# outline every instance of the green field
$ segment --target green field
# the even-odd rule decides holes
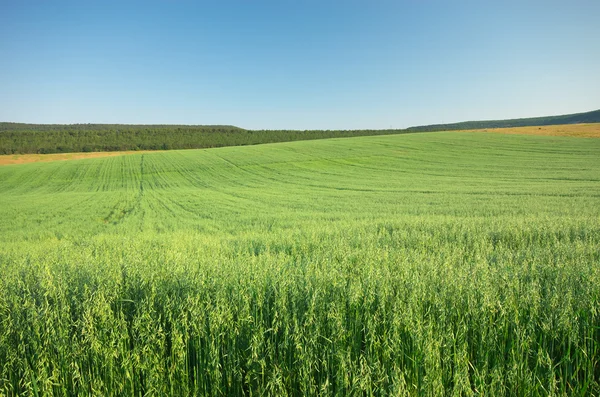
[[[431,395],[532,396],[600,394],[600,139],[459,133],[428,133],[281,143],[255,146],[147,153],[113,157],[0,167],[0,395]]]

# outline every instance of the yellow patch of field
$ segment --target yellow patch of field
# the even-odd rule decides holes
[[[4,155],[0,155],[0,165],[22,164],[36,162],[42,162],[59,161],[92,158],[112,156],[116,156],[147,152],[145,151],[114,151],[112,152],[96,152],[74,153],[35,154],[26,154]]]
[[[575,124],[561,125],[541,126],[498,128],[471,130],[465,130],[460,132],[490,132],[508,134],[522,134],[531,135],[554,136],[582,137],[591,138],[600,138],[600,123],[590,123],[588,124]]]

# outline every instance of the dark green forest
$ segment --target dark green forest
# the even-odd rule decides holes
[[[94,124],[56,125],[42,125],[7,123],[0,123],[0,154],[55,153],[138,150],[158,150],[204,148],[261,144],[267,143],[330,138],[403,133],[403,130],[363,130],[341,131],[315,130],[311,131],[281,130],[246,130],[231,126],[195,126],[173,125],[116,125]]]
[[[186,149],[249,145],[279,142],[345,137],[394,134],[418,132],[529,126],[536,126],[600,122],[600,110],[590,112],[558,116],[505,120],[472,121],[450,124],[442,124],[412,127],[406,129],[368,130],[248,130],[232,126],[150,125],[91,124],[73,124],[69,125],[45,124],[0,123],[0,154],[56,153],[108,151]]]
[[[537,126],[589,123],[596,123],[600,122],[600,110],[596,110],[589,112],[565,115],[515,119],[499,120],[492,120],[470,121],[447,124],[438,124],[410,127],[405,131],[416,132],[448,131],[455,130],[466,130],[492,128],[509,128],[514,127]]]

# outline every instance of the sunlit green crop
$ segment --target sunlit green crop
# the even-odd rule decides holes
[[[0,166],[0,395],[197,396],[212,395],[375,395],[588,396],[600,394],[600,139],[456,133],[431,133],[297,142],[242,147],[150,153],[93,159]]]

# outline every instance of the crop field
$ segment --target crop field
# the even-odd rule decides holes
[[[583,123],[585,124],[563,125],[537,126],[514,127],[504,128],[487,128],[476,130],[468,130],[465,132],[490,132],[508,134],[523,134],[530,135],[553,136],[588,137],[586,138],[600,138],[600,123]]]
[[[243,395],[470,396],[600,396],[600,139],[456,132],[361,137],[194,150],[171,151],[0,166],[0,395],[199,396]]]
[[[0,166],[5,165],[22,164],[26,163],[60,161],[102,157],[117,156],[131,154],[147,153],[145,151],[114,151],[110,152],[90,152],[68,153],[38,154],[24,154],[0,155]]]

